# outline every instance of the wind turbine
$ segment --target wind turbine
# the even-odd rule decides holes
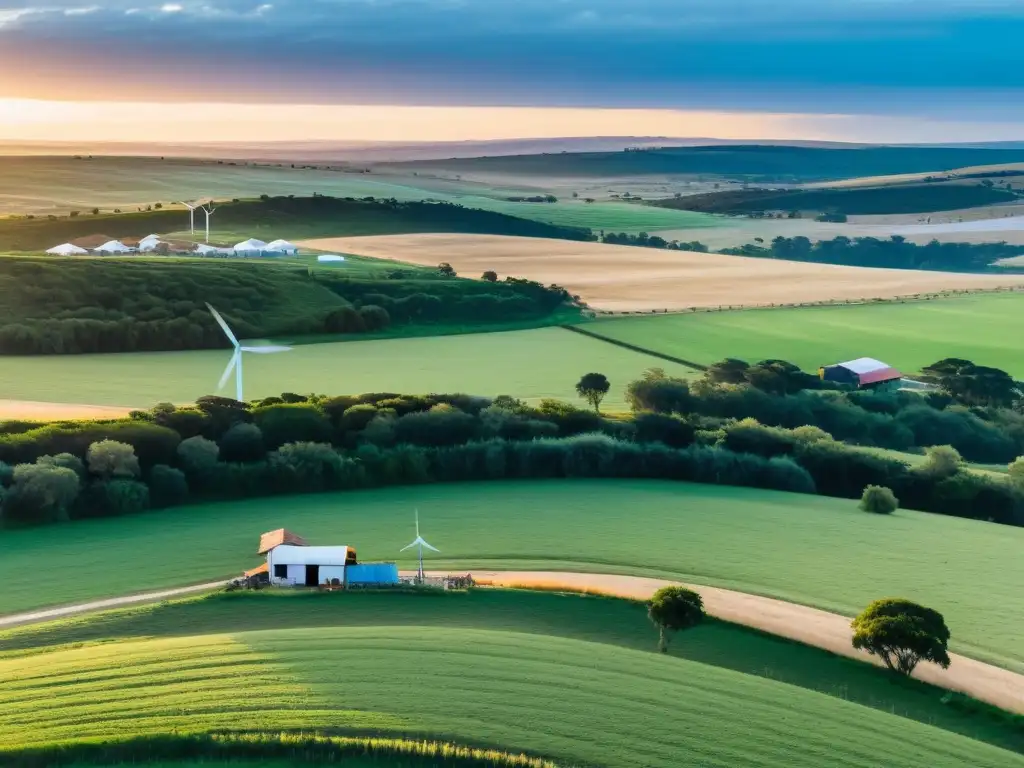
[[[243,370],[242,361],[243,353],[247,352],[261,354],[269,354],[290,351],[292,347],[282,346],[269,346],[251,347],[241,346],[239,342],[224,319],[208,302],[207,307],[234,347],[234,351],[218,385],[218,391],[224,388],[233,370],[236,375],[236,400],[243,401]]]
[[[414,547],[418,548],[418,572],[417,581],[422,584],[424,580],[423,555],[423,549],[426,548],[434,552],[441,552],[425,541],[420,534],[418,519],[418,508],[415,513],[416,525],[416,539],[400,551],[403,552]]]
[[[194,214],[195,210],[198,205],[191,204],[187,202],[182,201],[181,204],[188,208],[190,212],[190,234],[194,237]]]
[[[216,208],[212,208],[212,202],[200,208],[205,212],[206,233],[206,243],[208,244],[210,240],[210,216],[215,212]]]

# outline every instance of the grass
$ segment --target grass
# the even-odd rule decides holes
[[[814,372],[819,366],[866,356],[880,359],[906,372],[913,372],[941,359],[949,357],[969,358],[979,364],[1000,368],[1018,376],[1024,375],[1024,353],[1013,341],[1012,335],[995,331],[1024,320],[1024,296],[1016,293],[988,293],[924,301],[890,302],[841,306],[750,310],[608,319],[586,326],[589,331],[659,352],[706,364],[730,357],[754,361],[773,358],[788,360]]]
[[[517,203],[496,199],[476,197],[466,197],[453,200],[469,207],[492,211],[560,226],[589,228],[595,231],[604,230],[635,233],[641,231],[653,232],[663,230],[690,228],[712,228],[726,225],[728,220],[697,212],[651,207],[637,204],[602,202],[589,204],[579,201],[560,201],[554,204],[526,203]]]
[[[593,370],[605,372],[614,387],[606,402],[609,409],[624,406],[624,387],[646,369],[662,361],[555,327],[511,332],[302,345],[285,355],[250,355],[244,360],[246,398],[265,397],[287,391],[335,394],[378,391],[411,392],[463,392],[480,395],[508,394],[534,401],[548,396],[578,401],[574,388],[581,375]],[[0,399],[27,400],[146,407],[162,401],[184,403],[213,392],[230,355],[228,350],[199,350],[195,351],[5,358]],[[687,376],[689,369],[665,363],[666,369]]]
[[[923,466],[927,462],[927,457],[924,452],[919,453],[907,452],[890,449],[867,446],[851,446],[861,451],[896,460],[901,461],[911,467]],[[1008,472],[1008,465],[990,464],[966,463],[965,467],[971,472],[988,476],[996,480],[1006,480]]]
[[[953,649],[1024,672],[1024,597],[1017,586],[1024,580],[1024,530],[961,519],[902,510],[887,518],[860,513],[855,502],[758,490],[651,481],[542,481],[444,485],[201,505],[119,519],[97,520],[41,529],[4,532],[0,540],[5,589],[0,595],[0,612],[8,613],[226,577],[259,563],[254,549],[260,532],[284,526],[315,542],[352,544],[364,560],[397,559],[406,568],[415,561],[399,553],[411,528],[411,510],[418,507],[427,538],[443,552],[430,565],[464,572],[488,568],[592,571],[664,577],[758,593],[854,616],[873,599],[899,595],[941,610],[953,632]]]
[[[457,595],[321,595],[225,597],[133,612],[145,637],[0,655],[0,706],[15,715],[0,721],[0,739],[9,749],[70,739],[109,739],[165,733],[292,730],[432,737],[542,755],[569,764],[632,766],[822,766],[874,766],[877,754],[886,754],[886,764],[937,768],[967,764],[1002,768],[1024,764],[1024,758],[979,739],[1019,748],[1010,722],[945,707],[932,689],[917,684],[893,684],[881,670],[716,622],[678,637],[670,656],[654,653],[655,634],[639,604],[605,599],[514,593]],[[206,621],[190,622],[187,636],[159,614],[168,609],[184,618],[195,609],[206,609]],[[836,674],[834,696],[821,692],[822,676]],[[773,665],[794,684],[764,674]],[[249,629],[261,615],[267,621],[260,630]],[[865,707],[853,702],[863,695],[871,702]]]

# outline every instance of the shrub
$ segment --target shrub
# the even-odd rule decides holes
[[[140,475],[139,463],[132,446],[112,440],[105,440],[93,444],[88,448],[87,461],[90,473],[104,479],[119,478],[134,478]]]
[[[65,468],[70,469],[76,473],[80,480],[84,480],[87,475],[85,464],[77,457],[67,453],[62,453],[55,456],[42,456],[35,462],[38,464]]]
[[[150,471],[148,481],[151,499],[153,506],[158,508],[175,506],[186,502],[189,495],[189,487],[185,474],[178,469],[165,465],[156,465]]]
[[[368,403],[364,403],[352,406],[344,411],[341,423],[342,428],[347,431],[361,431],[378,415],[379,411],[375,406]]]
[[[14,467],[13,484],[4,494],[2,512],[5,525],[30,525],[66,521],[69,517],[69,509],[80,493],[80,478],[72,469],[48,465],[24,464]]]
[[[366,331],[371,332],[381,330],[389,326],[391,322],[390,316],[386,309],[380,306],[374,305],[365,305],[359,309],[359,315]]]
[[[95,483],[89,490],[89,506],[93,508],[95,514],[99,516],[121,516],[139,513],[149,508],[150,502],[150,491],[146,484],[135,480],[123,479],[113,479],[108,481]]]
[[[949,445],[929,447],[926,451],[927,458],[925,463],[918,470],[936,479],[941,480],[955,475],[962,467],[963,461],[956,449]]]
[[[305,404],[283,404],[255,408],[253,412],[253,419],[262,432],[264,443],[268,450],[274,450],[287,443],[302,442],[330,442],[332,435],[332,428],[330,422],[316,406]]]
[[[209,469],[217,464],[220,450],[216,442],[200,436],[196,436],[183,441],[178,447],[177,454],[183,467],[189,472],[199,473]]]
[[[235,425],[228,430],[219,441],[220,455],[222,461],[229,462],[243,462],[258,461],[264,458],[266,454],[262,431],[256,425],[242,422]]]
[[[398,419],[394,425],[394,435],[397,442],[425,446],[449,446],[467,442],[479,434],[479,422],[475,417],[448,406],[436,406],[432,411],[408,414]]]
[[[880,486],[868,485],[864,490],[859,506],[861,510],[877,514],[891,514],[898,508],[899,504],[897,499],[891,489]]]
[[[336,489],[354,486],[359,473],[354,462],[344,458],[329,445],[307,442],[287,443],[269,457],[269,467],[274,477],[276,489],[283,492],[310,491]]]

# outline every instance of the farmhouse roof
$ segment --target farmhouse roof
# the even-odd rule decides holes
[[[858,375],[861,385],[872,384],[901,378],[902,374],[898,370],[879,360],[867,357],[836,364]]]
[[[285,544],[274,548],[273,559],[275,564],[298,565],[342,566],[347,565],[349,548],[345,546],[293,546]]]
[[[258,553],[256,554],[262,555],[274,548],[283,545],[304,546],[308,546],[307,542],[301,537],[283,528],[263,533],[260,538]]]
[[[253,576],[263,573],[269,573],[269,566],[267,562],[264,562],[263,564],[255,568],[245,571],[243,575],[247,578]]]

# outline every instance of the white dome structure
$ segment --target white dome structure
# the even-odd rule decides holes
[[[113,254],[131,253],[134,249],[130,248],[120,241],[115,240],[111,240],[92,250],[95,253],[102,254],[106,253]]]
[[[53,255],[80,255],[89,253],[86,249],[74,245],[70,243],[65,243],[47,250],[46,253]]]
[[[298,253],[298,247],[288,241],[282,239],[278,239],[266,244],[263,250],[267,252],[280,253],[287,255],[294,255]]]
[[[267,243],[263,241],[253,238],[252,238],[237,244],[234,246],[233,250],[237,252],[250,253],[258,253],[266,250]]]

